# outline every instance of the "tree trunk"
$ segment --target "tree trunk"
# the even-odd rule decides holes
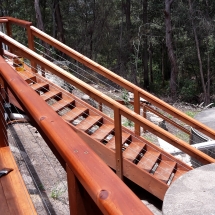
[[[151,90],[149,88],[149,79],[148,62],[148,41],[147,32],[144,33],[146,34],[144,38],[143,53],[143,69],[144,83],[143,85],[144,89],[149,90],[147,91]],[[143,0],[143,21],[144,29],[147,29],[148,19],[148,0]]]
[[[130,10],[131,6],[130,0],[126,0],[125,7],[126,22],[126,27],[128,32],[130,32],[131,24],[131,14]]]
[[[36,16],[37,24],[37,28],[38,28],[42,31],[44,31],[44,26],[43,22],[40,8],[39,4],[39,0],[35,0],[34,3]]]
[[[57,27],[56,37],[60,42],[65,43],[64,31],[63,26],[62,18],[60,10],[59,1],[60,0],[54,0],[53,9],[54,10],[55,20]]]
[[[150,42],[149,47],[149,66],[150,78],[150,82],[153,83],[154,81],[153,73],[152,64],[152,59],[153,51],[152,42]]]
[[[41,13],[39,0],[35,0],[34,3],[35,10],[37,23],[37,29],[38,27],[41,31],[45,32],[44,27],[44,26]],[[50,53],[49,49],[49,45],[47,43],[43,42],[41,42],[45,48],[45,54],[44,58],[46,55],[46,58],[49,58]]]
[[[178,68],[176,58],[174,53],[172,37],[172,33],[171,18],[171,6],[173,2],[173,0],[165,0],[165,12],[164,10],[165,16],[166,35],[166,44],[168,52],[168,56],[171,64],[171,70],[170,85],[170,89],[171,97],[174,99],[176,99],[177,93],[177,86],[178,72]]]
[[[208,49],[207,62],[207,91],[206,104],[209,104],[210,102],[210,54]]]
[[[205,105],[207,105],[209,103],[208,98],[206,87],[206,85],[204,79],[203,68],[201,55],[200,50],[199,42],[197,34],[195,24],[194,26],[193,14],[193,10],[191,0],[189,0],[189,9],[191,22],[194,35],[195,40],[196,48],[198,59],[199,65],[199,69],[201,80],[203,92]]]

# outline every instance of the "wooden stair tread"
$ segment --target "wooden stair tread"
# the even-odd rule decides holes
[[[167,183],[176,166],[176,162],[172,161],[162,160],[159,165],[154,174],[155,177],[161,180],[165,183]]]
[[[31,83],[35,83],[36,81],[36,76],[28,71],[24,70],[25,71],[20,71],[18,72],[21,77],[29,84]]]
[[[114,125],[110,124],[103,124],[102,126],[91,135],[91,137],[99,141],[103,140],[103,139],[111,133],[114,129]]]
[[[82,115],[86,115],[89,110],[87,108],[81,107],[74,107],[74,108],[64,115],[62,117],[63,119],[69,122],[73,121],[74,120],[80,116]]]
[[[173,179],[171,183],[172,183],[177,179],[184,174],[188,172],[189,171],[178,169],[177,169],[174,175]]]
[[[62,99],[58,101],[52,105],[51,106],[55,112],[57,112],[61,110],[66,107],[67,107],[73,103],[74,103],[75,100],[71,98],[67,99]]]
[[[46,101],[52,98],[56,97],[60,97],[62,93],[60,91],[52,90],[53,91],[49,91],[41,95],[42,98]]]
[[[149,172],[150,172],[152,168],[159,158],[161,154],[160,152],[152,150],[148,150],[150,151],[146,151],[146,152],[138,163],[137,166]]]
[[[132,162],[133,162],[142,150],[144,148],[145,144],[146,143],[140,142],[131,142],[130,144],[123,153],[123,157],[131,161]]]
[[[36,83],[31,85],[31,88],[36,91],[44,88],[47,89],[49,85],[50,84],[44,83],[46,82],[42,82],[40,83]]]
[[[5,147],[0,147],[0,169],[2,169],[6,167],[8,168],[12,168],[14,170],[8,174],[7,175],[0,178],[0,214],[8,215],[15,214],[21,215],[30,214],[37,214],[34,207],[30,197],[23,180],[9,147],[7,146]]]
[[[100,116],[93,116],[91,115],[89,116],[79,123],[76,127],[77,128],[83,131],[87,131],[88,130],[93,126],[100,122],[101,124],[102,117]]]
[[[106,145],[107,147],[113,150],[115,150],[115,135]],[[131,134],[124,132],[122,132],[122,144],[124,144],[131,136]]]

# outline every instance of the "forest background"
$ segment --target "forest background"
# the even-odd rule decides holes
[[[0,5],[0,16],[9,16],[30,21],[40,29],[76,50],[128,80],[148,91],[158,96],[165,96],[170,98],[174,101],[178,100],[193,103],[200,103],[204,101],[205,105],[215,101],[215,85],[214,81],[215,77],[215,12],[215,1],[203,0],[101,0],[1,0]],[[14,35],[18,41],[25,43],[23,34],[17,30]]]

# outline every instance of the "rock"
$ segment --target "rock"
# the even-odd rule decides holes
[[[163,120],[163,119],[157,116],[150,116],[150,121],[157,125],[159,125],[159,122],[160,124]]]
[[[164,130],[168,131],[167,127],[165,123],[165,120],[164,120],[160,122],[159,123],[159,127],[163,128]]]
[[[85,95],[82,96],[81,99],[92,106],[96,108],[97,108],[96,102],[91,98],[89,97],[91,96],[89,96],[85,94]]]
[[[134,99],[134,94],[130,92],[128,92],[128,95],[130,99]]]

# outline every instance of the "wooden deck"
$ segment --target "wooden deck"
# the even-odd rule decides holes
[[[22,215],[26,215],[37,214],[34,207],[28,192],[26,188],[23,180],[11,152],[9,146],[5,146],[0,148],[0,170],[4,168],[11,168],[14,170],[13,171],[6,175],[0,178],[0,214],[3,215],[15,215],[13,214]]]

